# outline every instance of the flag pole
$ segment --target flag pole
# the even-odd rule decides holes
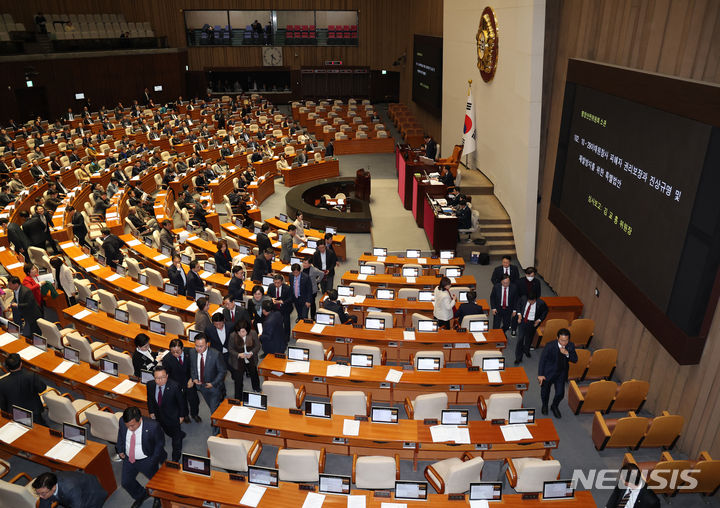
[[[468,98],[470,95],[472,80],[468,80]],[[465,164],[466,169],[470,169],[468,165],[468,159],[469,155],[467,154],[465,155],[466,159]],[[474,119],[471,120],[474,122]]]

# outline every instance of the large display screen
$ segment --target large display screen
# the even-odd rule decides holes
[[[671,95],[686,87],[684,98],[705,100],[702,93],[693,93],[694,83],[586,62],[571,61],[568,70],[550,214],[550,219],[670,352],[682,363],[691,363],[703,346],[697,341],[689,348],[686,340],[702,338],[708,332],[707,309],[709,303],[714,307],[711,296],[718,267],[718,233],[720,201],[706,186],[719,179],[717,162],[720,155],[720,131],[707,116],[696,114],[697,108],[678,105]]]
[[[413,101],[439,117],[442,109],[442,38],[415,34],[414,38],[412,96]]]

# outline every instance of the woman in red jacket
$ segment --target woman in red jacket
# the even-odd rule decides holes
[[[42,308],[43,304],[43,301],[41,293],[41,288],[38,279],[38,268],[31,263],[26,263],[24,266],[24,272],[26,275],[22,282],[22,284],[31,290],[39,306]]]

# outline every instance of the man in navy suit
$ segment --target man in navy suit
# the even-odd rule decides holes
[[[205,334],[201,333],[195,336],[195,348],[190,350],[190,355],[191,375],[192,381],[208,405],[211,414],[216,410],[219,405],[221,400],[222,388],[227,370],[223,359],[219,351],[209,347],[209,342]]]
[[[33,480],[32,487],[40,499],[39,508],[50,508],[55,503],[66,508],[101,508],[108,494],[102,487],[97,477],[93,475],[76,471],[44,472]]]
[[[262,333],[259,338],[265,355],[276,353],[283,353],[286,347],[286,343],[283,322],[283,318],[279,310],[274,310],[274,305],[271,301],[267,300],[262,303],[262,313],[264,317],[262,324]]]
[[[169,353],[165,355],[162,360],[162,365],[166,367],[168,373],[169,379],[174,381],[182,390],[185,400],[186,407],[189,407],[189,413],[196,422],[202,421],[199,415],[199,398],[195,387],[191,377],[190,358],[188,350],[184,349],[181,339],[172,339],[169,344]],[[189,423],[189,418],[185,417],[184,423]]]
[[[467,302],[463,303],[459,306],[456,318],[458,325],[460,327],[465,316],[480,314],[484,314],[484,310],[481,305],[476,303],[477,293],[473,290],[467,291]]]
[[[139,508],[149,496],[146,489],[135,479],[140,472],[149,479],[157,472],[161,463],[165,461],[167,457],[164,447],[165,437],[159,423],[149,418],[143,418],[140,409],[134,406],[126,408],[119,422],[119,428],[116,449],[122,461],[121,484],[134,500],[131,508]],[[155,499],[153,507],[160,506],[159,500]]]
[[[570,333],[568,329],[563,328],[558,331],[557,339],[546,344],[541,356],[538,369],[538,380],[541,386],[542,414],[547,415],[550,390],[551,386],[555,387],[554,397],[550,407],[556,418],[562,418],[557,404],[564,398],[565,384],[568,378],[569,362],[576,363],[578,359],[574,345],[570,340]]]
[[[282,316],[285,339],[285,343],[289,342],[290,328],[290,316],[293,308],[294,298],[292,290],[284,281],[283,275],[278,274],[273,275],[273,285],[268,287],[267,294],[271,299],[275,309],[279,311]]]
[[[169,379],[166,367],[161,364],[154,368],[154,380],[149,381],[146,386],[148,411],[151,417],[159,422],[164,432],[172,439],[172,460],[178,462],[181,457],[183,439],[186,435],[181,429],[181,423],[188,413],[183,394],[179,385],[173,381]]]
[[[502,257],[502,261],[501,266],[495,267],[492,274],[491,279],[492,284],[496,284],[500,282],[503,274],[506,274],[510,276],[510,281],[513,283],[517,283],[519,279],[519,268],[515,265],[511,264],[511,257],[506,255]]]
[[[313,298],[312,284],[308,275],[302,272],[301,264],[295,263],[291,267],[290,286],[294,299],[294,304],[297,314],[298,321],[307,317]]]
[[[183,268],[181,262],[181,256],[178,254],[173,254],[172,259],[172,265],[168,269],[169,282],[177,286],[178,290],[178,295],[186,295],[186,288],[188,277]],[[189,296],[194,299],[194,294]]]
[[[186,292],[186,296],[194,300],[197,292],[205,292],[205,287],[203,281],[198,274],[200,270],[200,266],[197,260],[192,260],[189,264],[190,270],[187,275]]]
[[[511,326],[514,334],[517,327],[517,320],[513,318],[516,312],[516,307],[518,295],[516,286],[511,283],[509,275],[503,274],[499,283],[495,284],[490,295],[490,306],[492,310],[493,317],[493,328],[497,329],[501,328],[505,333]]]
[[[521,363],[524,354],[529,358],[531,357],[530,350],[531,343],[537,329],[541,323],[547,317],[548,311],[547,305],[533,293],[519,298],[516,310],[516,318],[518,325],[518,334],[515,355],[515,366]]]

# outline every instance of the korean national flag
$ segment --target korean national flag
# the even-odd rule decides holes
[[[475,117],[474,100],[473,102],[472,90],[469,91],[463,128],[463,140],[464,146],[462,155],[466,155],[475,151],[476,149],[476,138]]]

